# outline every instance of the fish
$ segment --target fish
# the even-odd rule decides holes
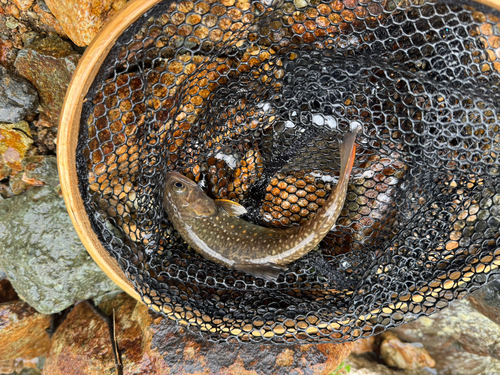
[[[349,179],[355,158],[356,146],[355,142],[356,132],[345,133],[340,145],[341,170],[338,183],[323,206],[318,210],[313,218],[303,225],[286,228],[272,228],[255,225],[238,217],[246,213],[246,209],[238,203],[223,199],[210,199],[194,181],[175,171],[167,172],[163,196],[163,207],[176,230],[191,248],[207,259],[232,269],[240,271],[268,280],[275,281],[281,273],[287,270],[287,265],[304,256],[318,245],[335,224],[343,208],[347,194]]]

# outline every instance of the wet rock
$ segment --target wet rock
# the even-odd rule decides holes
[[[24,119],[29,114],[34,113],[38,105],[38,94],[32,85],[25,79],[15,75],[0,66],[0,122],[12,123],[16,123]]]
[[[63,100],[71,78],[80,57],[78,53],[71,48],[70,44],[55,36],[49,37],[35,41],[26,48],[20,51],[15,62],[15,66],[20,74],[31,82],[36,88],[39,94],[40,104],[45,114],[54,126],[58,125],[59,118],[59,114],[62,108]]]
[[[117,325],[117,341],[122,354],[125,375],[142,374],[146,375],[183,374],[255,374],[330,374],[342,361],[349,352],[352,343],[337,345],[332,344],[287,346],[269,345],[261,345],[215,344],[204,341],[200,336],[187,331],[175,322],[150,312],[143,303],[138,303],[124,293],[117,297],[100,305],[107,314],[111,314],[114,308]],[[82,375],[103,374],[113,371],[114,363],[109,336],[106,325],[93,313],[87,305],[79,304],[71,311],[54,336],[44,369],[44,375]]]
[[[390,330],[401,339],[410,342],[421,342],[436,361],[436,369],[438,374],[450,375],[472,375],[479,374],[495,362],[500,359],[500,329],[498,325],[474,309],[468,300],[454,301],[448,308],[428,317],[421,317],[415,321]]]
[[[42,182],[44,186],[33,189],[24,194],[0,201],[0,267],[4,269],[18,294],[32,306],[42,313],[49,314],[61,311],[76,301],[85,299],[117,289],[116,285],[103,273],[89,255],[79,240],[68,215],[58,187],[54,185],[58,182],[55,157],[46,157],[42,164],[26,165],[27,178]]]
[[[421,343],[402,343],[394,334],[387,332],[382,334],[382,341],[380,347],[380,354],[385,364],[398,369],[409,370],[417,369],[418,368],[431,367],[431,368],[435,366],[435,362]]]
[[[24,122],[13,124],[6,124],[0,123],[0,180],[17,174],[23,169],[22,164],[23,159],[30,155],[30,151],[33,142],[30,129],[28,123]]]
[[[48,352],[49,346],[49,336],[45,330],[49,328],[51,319],[49,315],[44,315],[37,312],[25,302],[19,301],[0,304],[0,360],[4,360],[22,358],[31,359],[43,355]]]
[[[122,8],[126,4],[127,0],[92,0],[88,1],[70,0],[65,1],[53,0],[44,1],[52,13],[59,22],[67,35],[75,44],[82,47],[88,45],[103,26],[116,11]]]

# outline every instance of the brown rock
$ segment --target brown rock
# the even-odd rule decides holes
[[[19,19],[20,15],[19,8],[14,4],[7,4],[5,7],[6,13],[13,16],[14,18]]]
[[[70,44],[55,36],[51,36],[47,38],[35,41],[26,48],[20,51],[16,60],[15,65],[19,73],[34,85],[37,90],[40,97],[40,104],[43,110],[55,127],[59,121],[59,113],[61,112],[63,100],[70,81],[79,59],[80,55],[71,48]]]
[[[111,16],[125,5],[128,0],[92,0],[88,1],[72,0],[63,1],[55,0],[46,0],[46,4],[59,22],[67,35],[73,42],[79,46],[87,46]]]
[[[16,60],[15,65],[19,73],[33,84],[36,88],[39,94],[40,100],[40,104],[44,112],[53,125],[57,126],[59,119],[59,114],[62,108],[62,103],[72,75],[81,56],[71,48],[70,44],[55,36],[51,36],[34,42],[25,49],[20,51]]]
[[[12,0],[14,4],[23,11],[24,11],[28,10],[31,6],[33,4],[34,0]]]
[[[375,352],[375,346],[376,338],[375,336],[371,336],[365,339],[361,339],[354,342],[354,347],[353,345],[352,353],[356,354],[360,354],[370,352]]]
[[[14,301],[0,304],[0,360],[4,360],[20,358],[31,359],[45,354],[49,348],[49,336],[45,330],[49,328],[51,319],[49,315],[44,315],[37,312],[26,303],[21,301]]]
[[[63,37],[67,37],[65,32],[58,21],[57,20],[51,13],[46,12],[40,8],[38,4],[36,4],[33,8],[33,9],[39,17],[40,21],[46,25],[52,28],[58,34]]]
[[[14,62],[17,55],[17,51],[14,47],[14,45],[11,40],[5,39],[1,39],[0,37],[0,65],[2,65],[6,68],[8,69],[12,68]]]
[[[31,132],[28,123],[23,121],[13,124],[0,124],[0,180],[1,180],[9,176],[14,176],[20,172],[23,169],[21,164],[24,158],[29,155],[29,151],[31,148],[33,141],[31,137]]]
[[[422,344],[414,343],[402,343],[394,334],[387,332],[382,334],[382,342],[380,348],[380,354],[385,364],[391,367],[406,370],[411,370],[426,367],[435,367],[435,362],[429,354]]]
[[[115,308],[117,327],[117,341],[122,354],[125,375],[138,374],[150,375],[171,374],[226,374],[298,374],[330,374],[350,352],[353,343],[336,345],[332,344],[286,346],[256,344],[215,344],[204,341],[200,336],[187,331],[175,322],[151,312],[141,303],[137,303],[125,293],[99,306],[109,315]],[[44,369],[45,375],[84,375],[109,373],[115,367],[107,327],[90,309],[87,305],[79,304],[71,311],[54,336]]]

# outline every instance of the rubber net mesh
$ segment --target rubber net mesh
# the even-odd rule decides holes
[[[77,158],[80,191],[93,228],[105,248],[114,256],[147,305],[215,341],[342,342],[368,336],[437,311],[488,281],[500,264],[500,21],[493,10],[474,3],[456,5],[418,0],[347,0],[341,1],[301,0],[267,3],[242,0],[164,2],[151,9],[124,32],[109,53],[87,95],[82,113]],[[337,223],[317,249],[295,262],[274,283],[209,262],[189,248],[172,226],[161,204],[166,171],[177,170],[197,182],[211,198],[232,199],[249,209],[244,219],[263,226],[286,227],[309,221],[334,188],[339,174],[339,138],[351,129],[357,129],[357,151],[345,206]]]

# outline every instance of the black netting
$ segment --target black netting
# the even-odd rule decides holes
[[[456,5],[422,0],[346,0],[342,1],[298,0],[267,4],[245,0],[162,2],[140,18],[116,42],[87,95],[82,116],[77,159],[81,195],[94,230],[133,283],[147,305],[214,340],[297,342],[345,341],[365,337],[446,307],[451,300],[463,297],[495,275],[500,261],[500,67],[500,21],[494,10],[473,3]],[[197,182],[210,197],[236,200],[249,209],[245,219],[263,226],[285,227],[306,222],[325,202],[339,174],[339,140],[347,129],[359,128],[357,153],[345,206],[335,227],[315,250],[296,262],[273,283],[215,264],[192,251],[172,227],[162,207],[164,176],[168,170],[177,170]]]

